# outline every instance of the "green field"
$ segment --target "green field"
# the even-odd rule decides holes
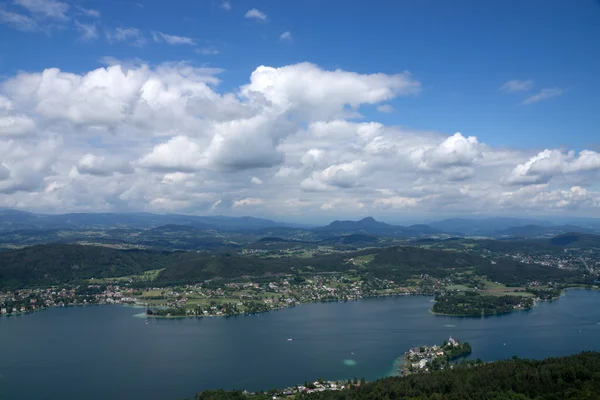
[[[139,274],[135,275],[131,275],[118,277],[104,278],[93,278],[88,281],[91,283],[97,284],[102,283],[119,283],[133,281],[153,281],[164,268],[162,269],[149,270]]]

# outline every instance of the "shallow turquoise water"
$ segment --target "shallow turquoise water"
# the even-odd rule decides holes
[[[539,358],[571,354],[586,350],[600,350],[600,291],[571,290],[555,302],[541,304],[533,310],[498,317],[470,318],[435,316],[430,313],[431,298],[415,296],[361,300],[356,302],[312,304],[256,316],[170,320],[133,318],[140,311],[130,307],[106,306],[52,309],[36,314],[0,319],[0,399],[74,399],[98,400],[123,398],[166,399],[182,398],[206,388],[241,388],[256,390],[298,384],[321,377],[328,379],[360,378],[373,379],[392,373],[396,359],[409,347],[443,342],[450,336],[470,342],[474,351],[471,357],[492,360],[512,357]]]

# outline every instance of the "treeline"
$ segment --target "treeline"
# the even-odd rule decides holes
[[[523,253],[532,254],[541,253],[546,254],[550,253],[559,254],[563,253],[565,249],[595,249],[600,248],[600,235],[596,235],[583,233],[565,233],[551,238],[537,239],[489,240],[491,239],[479,240],[463,240],[464,243],[470,243],[479,249],[483,249],[498,253]]]
[[[473,291],[466,291],[468,292],[439,294],[435,297],[435,301],[432,312],[441,314],[471,316],[494,315],[510,312],[516,309],[528,309],[534,306],[534,302],[531,297],[482,295]]]
[[[138,274],[148,270],[164,268],[180,258],[181,254],[177,253],[137,250],[117,250],[104,247],[59,244],[37,245],[14,251],[0,252],[0,289],[17,289],[26,287],[47,286],[61,284],[76,283],[93,278],[106,278]]]
[[[475,366],[471,364],[426,374],[414,374],[403,378],[395,377],[382,379],[340,391],[327,391],[296,395],[294,399],[321,400],[440,400],[595,400],[600,397],[600,352],[586,352],[573,356],[547,359],[539,361],[516,359],[496,362]],[[196,395],[194,400],[265,400],[273,397],[264,393],[247,395],[239,391],[207,391]]]
[[[536,281],[545,283],[549,282],[574,283],[578,283],[582,284],[591,283],[591,277],[585,278],[581,272],[574,271],[544,266],[536,264],[524,264],[512,259],[502,258],[497,260],[495,264],[488,263],[479,265],[476,269],[476,273],[487,276],[492,281],[499,282],[512,287],[526,286],[528,282]]]

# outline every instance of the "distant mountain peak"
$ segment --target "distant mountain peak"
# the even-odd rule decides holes
[[[378,235],[404,237],[417,237],[423,235],[427,235],[439,233],[439,231],[426,225],[416,225],[409,227],[392,225],[382,222],[376,220],[372,217],[366,217],[356,221],[343,221],[337,220],[324,227],[315,228],[316,231],[327,232],[335,234],[341,234],[358,233],[372,235]]]

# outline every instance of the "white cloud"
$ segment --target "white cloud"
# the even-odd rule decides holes
[[[394,112],[394,107],[388,104],[383,104],[379,106],[378,105],[377,109],[379,112],[386,113],[390,113]]]
[[[243,207],[254,206],[260,205],[264,203],[262,199],[256,198],[244,198],[233,203],[233,208]]]
[[[25,31],[35,31],[40,28],[37,22],[33,19],[27,16],[20,14],[12,12],[7,11],[0,9],[0,23],[8,25],[18,30]]]
[[[12,101],[6,97],[1,95],[0,96],[0,110],[5,111],[10,111],[14,109],[14,105]]]
[[[194,52],[201,55],[215,55],[220,54],[220,51],[214,48],[207,47],[203,48],[195,49]]]
[[[4,116],[0,115],[0,138],[26,136],[34,133],[36,129],[35,122],[29,118],[25,116],[10,116],[12,115]]]
[[[98,32],[97,27],[93,24],[87,24],[81,23],[75,19],[75,23],[74,21],[76,27],[80,33],[80,38],[85,41],[94,39],[98,37]]]
[[[535,103],[548,99],[562,95],[564,92],[564,90],[559,88],[546,88],[533,95],[525,99],[523,102],[524,105]]]
[[[279,38],[281,42],[282,41],[286,41],[289,42],[293,40],[292,34],[288,31],[286,31],[281,34]]]
[[[342,188],[347,188],[354,187],[360,184],[360,179],[367,165],[366,161],[360,160],[356,160],[352,162],[335,164],[329,166],[321,171],[314,172],[309,181],[314,187],[323,188],[330,186]]]
[[[532,80],[510,80],[503,84],[500,89],[506,92],[511,93],[527,91],[531,90],[535,84]]]
[[[81,6],[76,6],[77,10],[83,15],[87,17],[96,18],[100,18],[101,14],[100,12],[94,9],[91,9],[85,8]]]
[[[597,183],[600,178],[600,153],[589,150],[575,151],[550,149],[540,152],[489,146],[477,139],[477,132],[446,134],[395,127],[356,117],[367,104],[369,109],[384,105],[398,96],[408,96],[420,92],[420,83],[409,74],[363,74],[340,70],[328,70],[306,63],[277,67],[262,66],[251,72],[245,85],[225,90],[218,79],[219,69],[176,63],[149,65],[137,59],[126,63],[110,57],[107,66],[78,74],[53,68],[37,72],[19,73],[0,82],[0,207],[14,207],[42,211],[153,211],[198,214],[264,215],[272,217],[328,219],[358,215],[392,216],[405,209],[416,215],[428,213],[566,212],[600,216]]]
[[[476,137],[465,137],[460,133],[455,133],[436,146],[428,148],[424,147],[417,148],[411,153],[410,157],[418,168],[426,170],[428,169],[442,167],[469,167],[482,157],[480,145]]]
[[[554,176],[558,175],[600,170],[600,153],[593,151],[583,150],[577,156],[574,151],[564,152],[560,150],[552,149],[547,149],[530,158],[524,163],[518,165],[514,168],[509,176],[504,179],[504,183],[512,185],[529,185],[549,182]]]
[[[81,157],[77,164],[77,169],[79,173],[100,176],[110,176],[117,172],[124,174],[133,173],[133,169],[129,163],[117,159],[113,159],[103,156],[98,156],[88,153]]]
[[[223,0],[221,3],[220,7],[223,9],[228,11],[231,10],[232,7],[231,6],[230,1],[226,0]]]
[[[257,94],[278,108],[290,110],[294,109],[305,116],[310,115],[311,119],[324,119],[348,114],[346,107],[356,109],[362,104],[375,104],[392,99],[399,95],[408,95],[420,92],[420,83],[412,78],[408,72],[394,75],[378,74],[364,75],[340,70],[330,71],[323,70],[311,63],[302,63],[279,68],[260,66],[252,73],[250,84],[243,86],[241,92],[245,97],[258,99]]]
[[[152,170],[163,171],[192,171],[200,169],[202,163],[201,158],[202,153],[200,147],[186,136],[177,136],[164,143],[157,145],[153,148],[152,152],[146,155],[140,160],[139,165]]]
[[[255,8],[248,10],[245,15],[245,18],[259,21],[266,22],[268,18],[266,14]]]
[[[166,34],[162,32],[152,32],[152,35],[155,42],[165,42],[171,45],[190,45],[195,46],[196,42],[192,38],[181,36],[172,35]]]
[[[25,8],[35,15],[45,18],[60,20],[65,21],[70,19],[66,14],[70,8],[69,4],[54,0],[15,0],[15,3]]]
[[[392,197],[382,198],[374,200],[374,205],[377,207],[386,208],[401,209],[415,206],[419,201],[415,198],[406,197],[400,196],[394,196]]]
[[[574,186],[567,190],[558,190],[538,193],[530,202],[545,207],[565,209],[566,208],[578,208],[582,207],[591,208],[600,208],[600,192],[594,191],[590,191],[584,188],[578,186]]]
[[[136,28],[117,28],[112,32],[106,32],[107,39],[112,42],[114,41],[119,42],[123,42],[131,45],[140,47],[146,44],[146,39],[140,30]]]

